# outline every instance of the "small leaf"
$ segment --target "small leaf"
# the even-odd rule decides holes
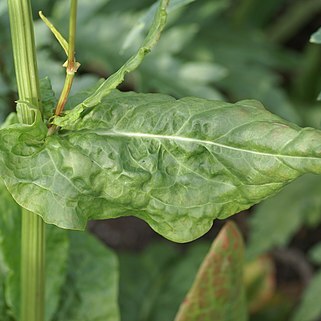
[[[53,115],[57,100],[50,81],[47,77],[40,80],[41,101],[43,111],[43,115],[46,120],[50,118]]]
[[[69,45],[68,43],[61,34],[49,20],[45,16],[42,12],[43,11],[39,11],[39,16],[51,31],[54,35],[65,52],[68,57],[68,51]]]
[[[13,112],[9,114],[5,120],[5,122],[0,125],[0,129],[3,128],[7,127],[14,124],[17,124],[19,121],[16,113]]]
[[[210,320],[220,321],[233,320],[243,321],[247,320],[247,310],[243,280],[243,252],[244,248],[242,238],[233,222],[229,222],[224,227],[214,242],[208,254],[202,264],[196,277],[193,285],[182,304],[174,321],[187,321]]]

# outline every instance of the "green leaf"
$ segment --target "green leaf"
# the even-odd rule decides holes
[[[155,231],[172,240],[182,242],[197,238],[209,230],[215,217],[222,219],[247,208],[280,190],[283,186],[306,172],[321,173],[320,149],[321,132],[311,128],[303,129],[269,113],[257,101],[245,101],[234,104],[193,98],[177,100],[164,95],[150,94],[122,93],[115,91],[99,105],[58,135],[46,137],[47,129],[40,121],[31,126],[19,124],[0,130],[0,174],[4,179],[9,190],[19,204],[29,210],[42,216],[46,222],[65,228],[84,229],[88,219],[101,219],[133,215],[145,220]]]
[[[2,180],[0,180],[0,320],[5,321],[9,320],[9,315],[12,316],[13,312],[12,306],[8,299],[8,292],[6,287],[8,283],[12,279],[13,275],[11,268],[12,262],[14,265],[19,254],[15,255],[17,256],[11,255],[11,261],[10,258],[10,250],[14,251],[16,247],[17,239],[14,243],[14,237],[6,237],[12,234],[15,236],[19,236],[19,231],[15,231],[13,228],[16,219],[20,214],[20,209],[12,199],[10,195],[3,184]]]
[[[254,214],[251,218],[251,231],[249,239],[249,243],[247,249],[247,256],[253,257],[273,248],[274,247],[285,246],[301,225],[310,225],[314,226],[320,222],[321,218],[321,201],[320,197],[321,189],[321,180],[320,176],[310,175],[305,175],[288,186],[277,195],[259,205],[256,209]]]
[[[169,243],[163,241],[151,245],[140,254],[124,253],[120,253],[120,306],[122,313],[122,321],[138,321],[143,320],[164,321],[173,320],[180,304],[193,282],[194,277],[204,257],[208,251],[210,244],[202,242],[194,243],[183,252]]]
[[[68,262],[69,246],[70,248],[67,232],[60,229],[54,226],[46,226],[46,291],[45,295],[46,309],[45,321],[51,321],[56,311],[59,307],[59,302],[61,298],[61,292],[64,286],[67,267]]]
[[[45,16],[42,12],[43,11],[39,11],[39,15],[40,17],[46,25],[51,31],[55,37],[57,41],[58,41],[62,48],[65,52],[68,58],[68,51],[69,45],[67,41],[50,21]]]
[[[187,250],[177,254],[176,260],[172,260],[171,265],[166,268],[160,277],[161,288],[150,312],[149,316],[150,316],[149,320],[158,321],[162,321],[173,320],[178,310],[180,305],[193,283],[196,274],[210,248],[210,242],[203,242],[191,245]]]
[[[68,268],[66,281],[61,294],[60,304],[56,314],[53,320],[56,321],[116,321],[120,320],[117,299],[118,295],[118,264],[116,256],[102,244],[92,236],[87,233],[73,232],[69,232],[70,243],[70,247]]]
[[[53,115],[57,100],[56,99],[55,94],[53,91],[51,83],[48,77],[47,77],[40,80],[41,101],[42,105],[44,118],[47,120],[48,119]]]
[[[174,321],[193,321],[204,320],[208,321],[212,320],[219,321],[234,320],[243,321],[247,320],[247,309],[245,297],[245,290],[243,282],[243,257],[244,247],[242,238],[235,224],[229,221],[224,227],[214,242],[208,254],[202,264],[196,277],[193,285],[180,307],[179,311]]]
[[[113,74],[101,84],[95,92],[87,98],[80,104],[71,111],[67,112],[68,114],[68,120],[77,120],[84,109],[88,108],[93,107],[100,103],[105,96],[109,95],[111,91],[124,81],[125,75],[137,69],[144,59],[144,58],[152,49],[157,43],[160,37],[162,31],[166,23],[167,17],[167,8],[170,0],[160,0],[159,6],[157,10],[152,24],[149,32],[144,41],[142,45],[138,50],[136,54],[131,57],[127,61],[117,72]]]
[[[169,270],[172,263],[176,260],[177,253],[174,247],[163,242],[150,245],[141,253],[119,253],[120,267],[120,290],[119,297],[120,307],[122,314],[122,321],[130,321],[147,320],[151,317],[154,321],[158,320],[154,309],[155,305],[160,304],[164,313],[168,312],[167,306],[165,310],[163,305],[159,302],[159,296],[164,284],[165,277],[167,285],[170,281]],[[167,291],[167,296],[171,297],[171,293]],[[173,316],[169,318],[166,320],[172,320]],[[179,288],[181,284],[176,284]]]
[[[253,314],[263,310],[269,304],[275,293],[276,284],[275,275],[275,268],[272,259],[267,256],[265,257],[262,256],[255,260],[247,263],[244,270],[244,279],[246,290],[246,297],[248,305],[248,309],[251,314]]]
[[[321,44],[321,29],[320,27],[317,31],[312,34],[310,38],[310,42],[318,44]]]
[[[319,271],[311,280],[303,296],[302,300],[295,313],[291,321],[314,321],[319,319],[321,315],[321,307],[319,297],[320,299],[321,283],[321,272]]]
[[[0,129],[3,128],[7,127],[14,124],[18,123],[19,121],[16,113],[13,112],[11,113],[6,117],[5,122],[0,125]]]

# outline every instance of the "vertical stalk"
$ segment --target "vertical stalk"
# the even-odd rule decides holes
[[[21,283],[21,293],[20,321],[44,321],[44,257],[45,253],[44,234],[44,222],[40,217],[26,210],[22,210],[22,216]],[[40,100],[39,80],[37,67],[33,25],[30,0],[8,0],[8,3],[15,69],[18,88],[19,99],[23,101],[27,101],[37,108],[41,109]],[[22,123],[31,124],[33,121],[34,114],[26,104],[19,104],[17,111],[19,119]]]
[[[43,321],[45,312],[45,266],[44,262],[45,252],[45,242],[44,223],[41,217],[33,213],[23,210],[22,213],[22,222],[21,267],[21,298],[20,321]]]
[[[67,68],[67,72],[73,72],[73,73],[77,71],[77,66],[75,69],[75,44],[76,32],[77,4],[78,0],[72,0],[71,3],[70,11],[69,32],[69,42],[68,53]]]
[[[69,31],[69,38],[68,51],[67,53],[68,57],[67,61],[64,65],[66,68],[66,76],[62,92],[61,92],[55,111],[55,115],[58,116],[63,112],[66,103],[71,90],[75,74],[77,71],[80,65],[75,59],[75,48],[76,32],[77,10],[77,6],[78,0],[71,0],[70,10]],[[58,126],[52,125],[48,131],[48,135],[54,134],[58,130]]]

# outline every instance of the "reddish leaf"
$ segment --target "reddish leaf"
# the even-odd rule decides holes
[[[185,299],[181,305],[175,321],[243,321],[247,320],[247,316],[244,285],[243,278],[243,257],[244,247],[242,238],[235,224],[229,221],[223,228],[215,240],[208,254],[204,260],[200,268],[193,284]]]

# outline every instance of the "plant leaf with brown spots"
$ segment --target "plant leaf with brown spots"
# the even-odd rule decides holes
[[[234,223],[229,222],[223,228],[214,242],[208,254],[202,264],[195,279],[194,283],[180,307],[179,311],[174,321],[243,321],[247,320],[247,316],[244,285],[243,278],[243,255],[244,249],[242,237]]]

